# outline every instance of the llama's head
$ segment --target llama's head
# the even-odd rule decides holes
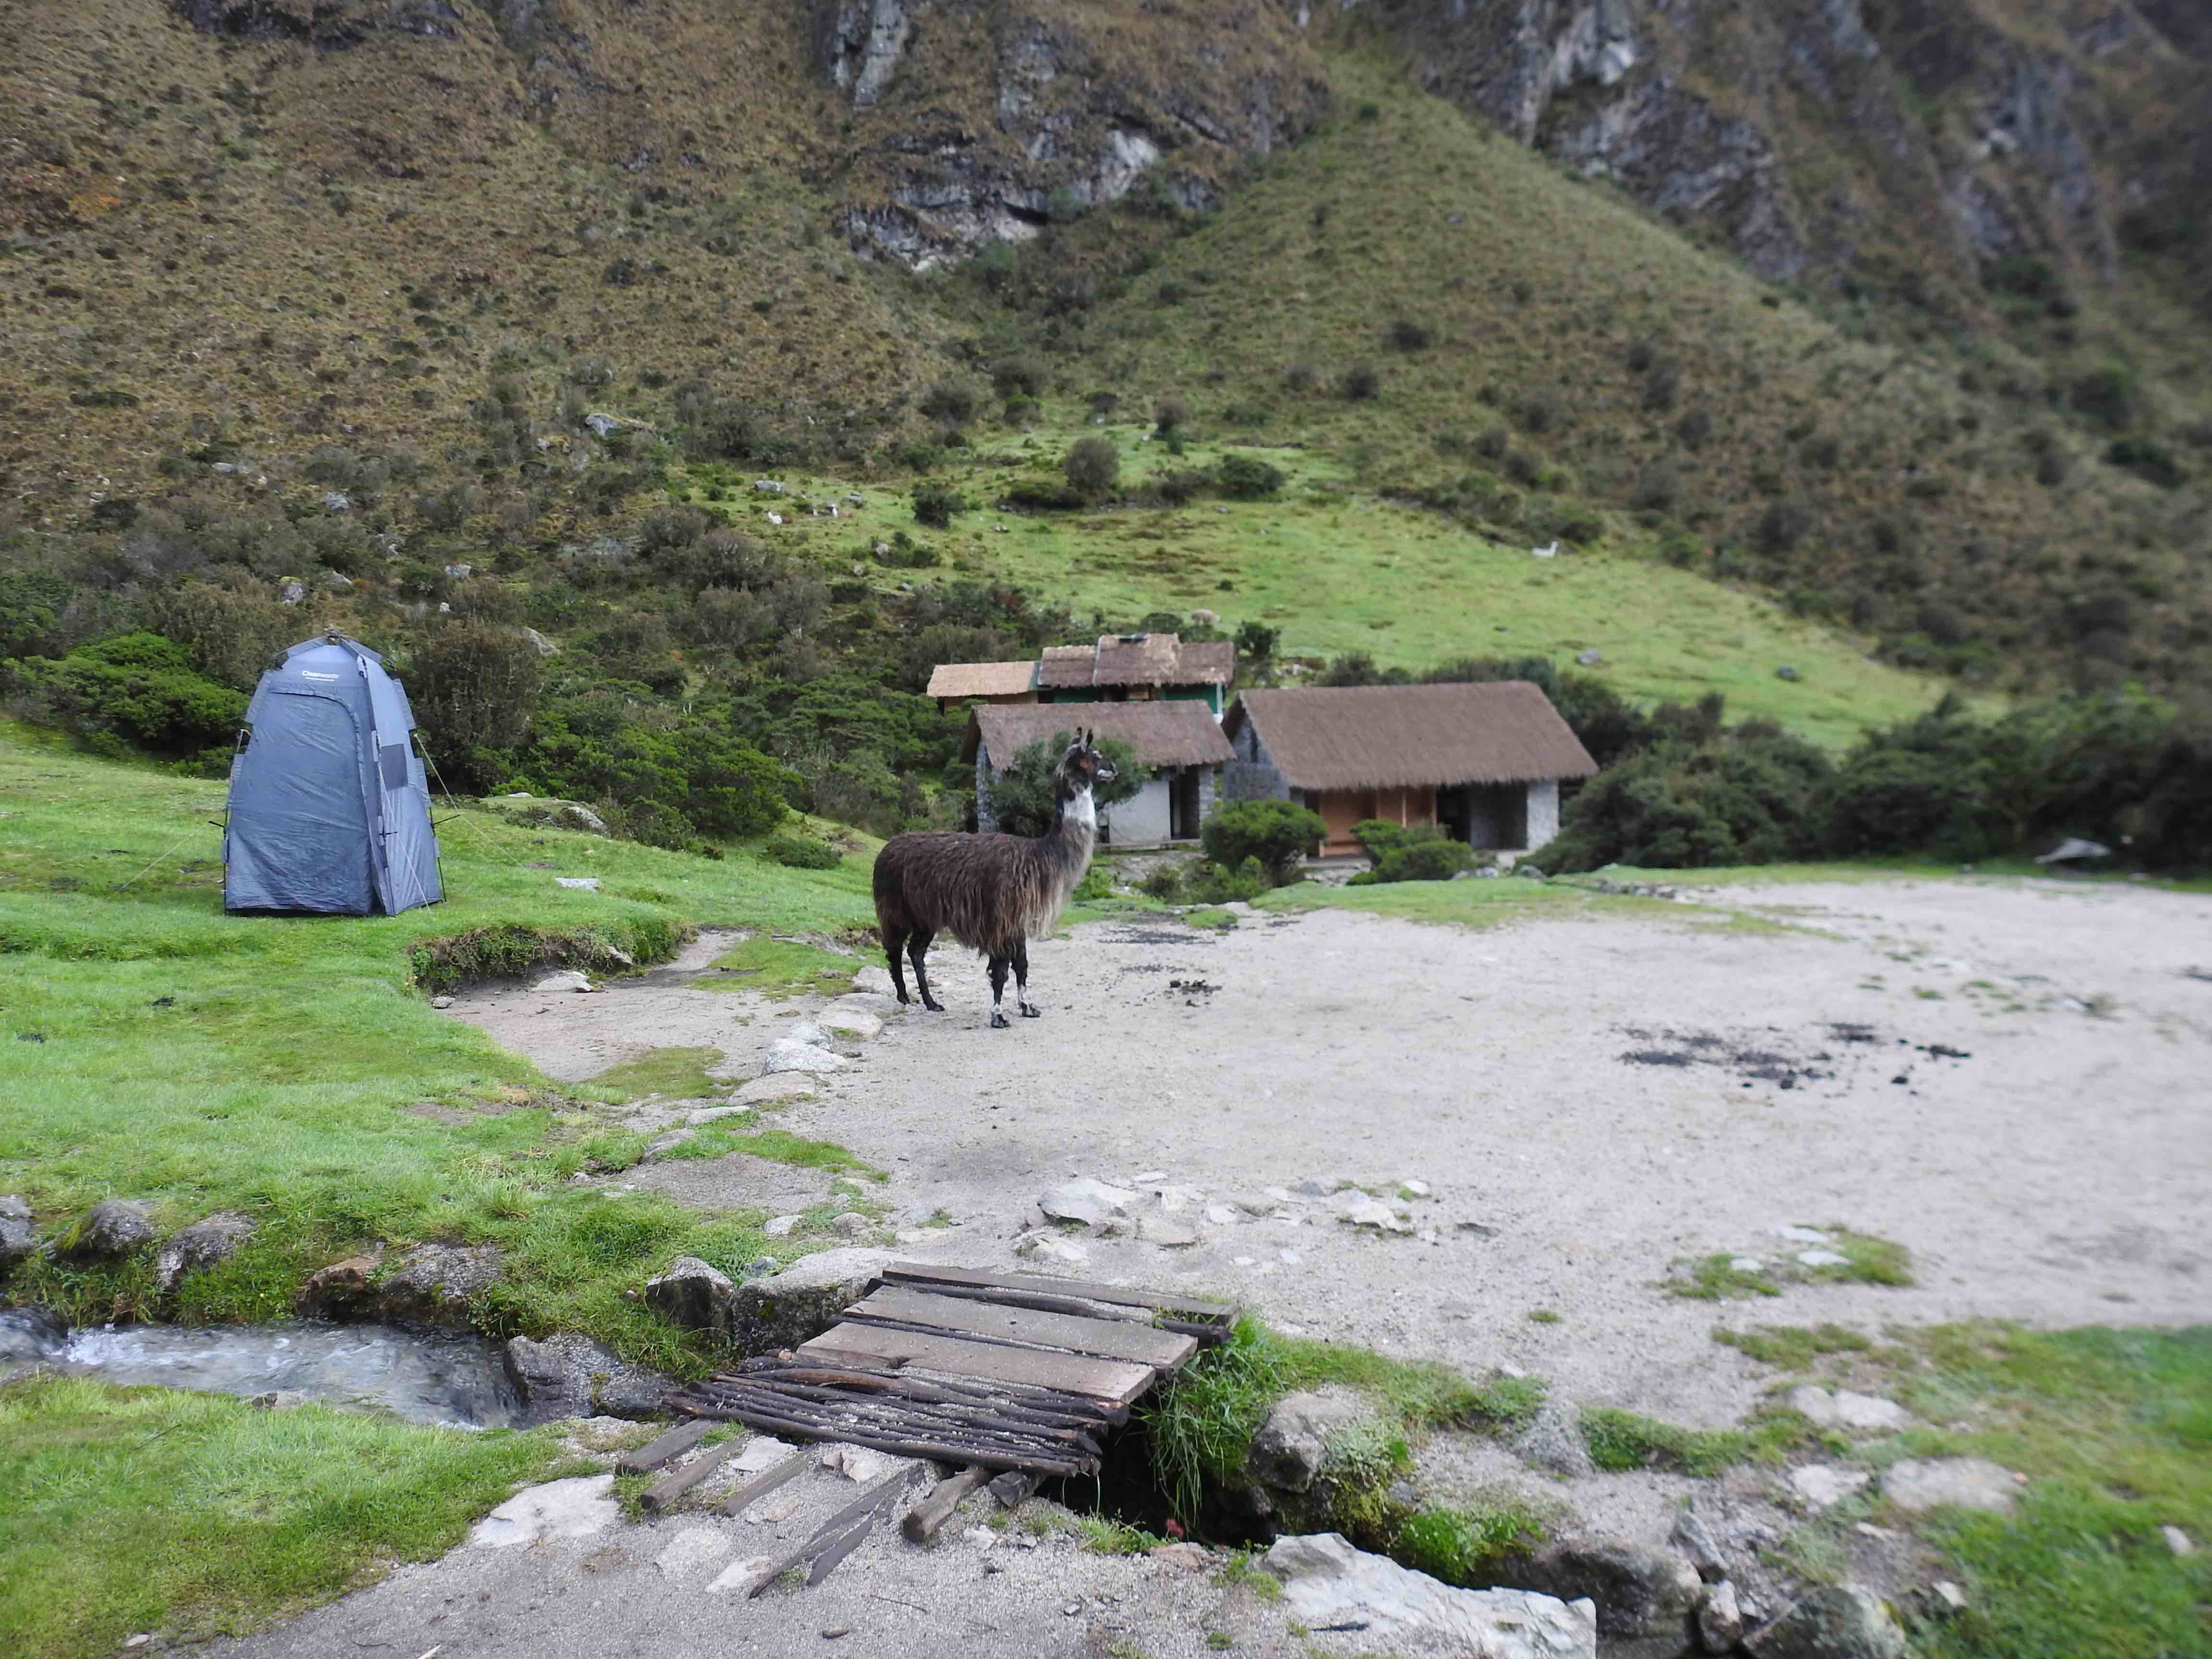
[[[1091,792],[1098,783],[1112,781],[1117,775],[1112,762],[1095,747],[1096,732],[1079,730],[1056,769],[1057,791],[1063,800]]]

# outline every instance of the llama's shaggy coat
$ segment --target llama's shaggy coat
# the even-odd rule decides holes
[[[874,866],[873,889],[877,911],[886,936],[943,932],[988,957],[1011,957],[1028,938],[1046,934],[1065,908],[1090,863],[1095,841],[1095,817],[1068,813],[1048,836],[1034,838],[1002,834],[915,833],[900,836],[885,845]]]

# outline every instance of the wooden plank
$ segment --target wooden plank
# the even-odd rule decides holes
[[[717,1507],[721,1516],[736,1517],[757,1499],[779,1488],[814,1462],[816,1455],[811,1450],[802,1447],[789,1457],[733,1487]]]
[[[977,1288],[1030,1291],[1151,1310],[1172,1310],[1218,1320],[1231,1320],[1238,1310],[1237,1305],[1173,1291],[1118,1286],[1093,1282],[1025,1275],[994,1275],[957,1267],[901,1261],[884,1267],[879,1276],[885,1280],[924,1283],[933,1281]]]
[[[762,1569],[746,1591],[747,1599],[757,1595],[785,1571],[814,1557],[830,1544],[839,1541],[853,1522],[878,1508],[895,1500],[915,1471],[908,1467],[884,1478],[830,1517],[804,1541],[779,1555]]]
[[[623,1454],[617,1459],[617,1470],[626,1473],[641,1473],[657,1469],[696,1445],[714,1430],[714,1423],[709,1419],[695,1419],[673,1427],[644,1446]]]
[[[734,1434],[731,1438],[705,1449],[698,1457],[676,1469],[641,1496],[641,1504],[646,1510],[660,1510],[704,1479],[747,1442],[744,1436]]]
[[[940,1482],[927,1498],[909,1510],[902,1522],[904,1535],[913,1542],[928,1541],[951,1518],[963,1499],[990,1477],[990,1470],[976,1464]]]
[[[885,1285],[845,1311],[847,1321],[873,1318],[935,1328],[975,1340],[1058,1350],[1168,1369],[1178,1368],[1197,1350],[1194,1338],[1150,1327],[935,1296],[916,1288]]]
[[[1073,1354],[969,1341],[953,1336],[900,1332],[847,1322],[811,1340],[797,1351],[803,1355],[867,1364],[911,1364],[951,1376],[1042,1387],[1126,1406],[1149,1388],[1156,1375],[1152,1367]]]
[[[1099,1467],[1097,1458],[1066,1458],[1022,1447],[975,1443],[957,1445],[938,1440],[904,1438],[894,1434],[882,1434],[866,1425],[845,1425],[826,1434],[820,1425],[794,1420],[749,1407],[731,1407],[729,1415],[752,1426],[781,1435],[819,1436],[834,1441],[863,1446],[906,1458],[959,1463],[981,1463],[994,1470],[1026,1470],[1066,1476],[1095,1475]]]
[[[840,1538],[825,1547],[816,1558],[806,1580],[806,1586],[811,1589],[823,1583],[843,1559],[859,1547],[876,1524],[883,1519],[889,1507],[887,1504],[865,1515]]]

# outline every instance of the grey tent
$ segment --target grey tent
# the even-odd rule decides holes
[[[249,707],[230,781],[224,848],[226,910],[353,915],[397,914],[443,897],[423,761],[410,740],[414,724],[407,696],[375,651],[332,633],[289,647],[263,674]]]

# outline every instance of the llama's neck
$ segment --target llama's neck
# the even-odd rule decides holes
[[[1059,800],[1056,820],[1044,843],[1051,874],[1047,916],[1042,918],[1041,932],[1054,921],[1082,880],[1091,860],[1097,837],[1097,811],[1092,788],[1085,785]]]

